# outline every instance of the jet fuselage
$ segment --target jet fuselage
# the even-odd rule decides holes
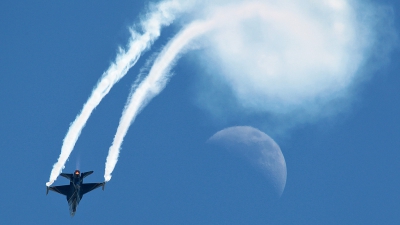
[[[105,182],[99,183],[83,183],[83,178],[93,173],[93,171],[85,172],[81,174],[79,170],[77,170],[72,174],[68,174],[62,173],[60,175],[70,180],[70,185],[65,185],[59,186],[47,187],[47,194],[49,190],[51,190],[66,196],[69,206],[71,216],[73,216],[76,212],[77,207],[83,196],[85,194],[101,186],[104,188]]]

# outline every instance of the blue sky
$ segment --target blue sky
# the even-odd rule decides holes
[[[211,79],[209,72],[215,64],[208,67],[202,57],[209,56],[198,49],[182,56],[173,69],[174,75],[164,90],[147,105],[133,123],[123,143],[119,161],[104,192],[96,190],[84,196],[74,218],[70,218],[66,198],[55,193],[45,194],[45,188],[52,166],[56,161],[69,126],[81,109],[101,75],[114,60],[118,46],[125,46],[130,36],[128,29],[146,10],[148,1],[121,1],[117,3],[92,1],[70,1],[59,3],[1,1],[0,6],[0,99],[1,111],[0,148],[3,153],[0,162],[3,173],[0,210],[2,222],[9,224],[66,223],[135,224],[397,224],[400,219],[400,181],[398,177],[400,170],[400,79],[398,75],[400,55],[399,49],[391,45],[388,60],[369,72],[370,78],[360,82],[352,89],[351,99],[334,115],[321,117],[313,115],[306,121],[287,124],[273,121],[280,116],[267,111],[255,112],[238,109],[228,103],[234,101],[231,94],[220,95],[218,101],[227,104],[229,111],[210,111],[201,100],[202,93],[205,80]],[[99,182],[103,180],[104,163],[132,84],[143,65],[166,45],[191,17],[187,17],[164,29],[160,37],[121,81],[117,83],[92,114],[75,146],[64,172],[71,172],[78,167],[83,171],[94,170],[94,174],[87,178],[85,182]],[[287,167],[286,187],[278,202],[270,202],[265,188],[268,183],[263,176],[242,158],[232,155],[228,152],[206,144],[207,139],[219,130],[236,125],[253,126],[267,133],[279,144],[285,158]],[[396,1],[378,1],[379,5],[385,5],[393,10],[394,33],[398,31],[400,4]],[[66,184],[67,180],[61,177],[54,185]],[[213,91],[228,88],[225,86],[213,86]],[[292,121],[291,113],[285,120]]]

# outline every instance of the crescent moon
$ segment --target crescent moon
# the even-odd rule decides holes
[[[233,152],[243,156],[257,169],[263,173],[274,187],[279,197],[281,196],[285,187],[287,175],[286,163],[281,150],[277,143],[270,137],[268,135],[257,129],[249,126],[237,126],[233,127],[230,127],[217,132],[213,136],[208,139],[208,143],[216,144],[224,147]]]

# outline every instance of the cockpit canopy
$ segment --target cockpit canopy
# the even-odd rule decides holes
[[[74,174],[75,176],[79,176],[80,175],[80,171],[79,170],[75,170]]]

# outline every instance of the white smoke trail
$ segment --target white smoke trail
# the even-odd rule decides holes
[[[374,40],[370,33],[368,24],[360,24],[356,17],[356,13],[347,0],[305,1],[300,2],[288,0],[277,2],[267,0],[254,2],[238,1],[225,2],[220,0],[223,6],[218,8],[204,7],[206,11],[212,9],[213,13],[211,17],[203,22],[194,22],[177,34],[163,50],[155,61],[149,74],[137,88],[131,92],[126,105],[106,161],[105,180],[109,181],[118,159],[121,145],[129,127],[143,107],[155,96],[161,92],[170,78],[169,70],[173,65],[177,58],[192,40],[206,33],[205,38],[213,45],[210,52],[216,59],[217,64],[222,64],[220,74],[224,76],[244,107],[270,109],[278,113],[292,112],[312,102],[311,108],[319,107],[343,94],[354,79],[357,71],[368,56],[368,51]],[[207,64],[216,64],[208,60]]]
[[[111,178],[111,174],[114,169],[117,162],[121,145],[130,125],[134,120],[141,110],[151,99],[162,91],[169,79],[168,74],[163,73],[168,70],[178,54],[182,51],[183,47],[192,39],[205,31],[210,27],[211,23],[193,23],[165,47],[166,51],[162,51],[160,54],[163,60],[156,59],[156,60],[147,77],[141,82],[137,88],[132,90],[119,123],[116,134],[114,138],[112,146],[110,147],[105,166],[105,173],[104,178],[107,183]]]
[[[168,1],[164,1],[152,8],[152,10],[141,23],[143,34],[139,34],[132,30],[131,31],[132,36],[127,51],[120,49],[115,61],[103,75],[99,82],[92,92],[92,93],[82,110],[73,123],[72,123],[64,140],[60,155],[51,172],[49,181],[45,184],[49,186],[55,181],[64,168],[66,162],[70,155],[81,132],[93,110],[110,90],[128,71],[138,60],[142,52],[148,49],[155,40],[159,37],[161,28],[163,26],[169,25],[174,19],[177,14],[182,8],[182,4],[178,4],[178,0],[172,0]]]
[[[136,89],[132,89],[121,118],[111,147],[110,147],[105,166],[105,173],[104,178],[107,183],[111,178],[112,173],[118,160],[121,146],[124,138],[130,126],[136,117],[149,101],[163,90],[171,75],[167,73],[178,55],[192,39],[209,30],[216,25],[215,20],[214,21],[202,22],[195,22],[188,26],[173,39],[164,49],[156,59],[148,75]]]
[[[104,179],[108,182],[111,178],[111,174],[114,169],[117,162],[121,146],[124,138],[131,124],[143,108],[150,100],[161,92],[170,78],[169,70],[173,65],[177,57],[192,40],[202,35],[211,30],[228,23],[234,23],[234,21],[246,18],[251,16],[255,13],[265,13],[260,7],[265,5],[257,3],[250,4],[240,5],[229,9],[225,7],[223,15],[218,13],[212,18],[206,21],[197,21],[192,23],[172,39],[159,55],[155,61],[148,75],[139,85],[136,89],[132,89],[121,118],[111,147],[110,147],[106,162]],[[266,9],[264,6],[264,9],[273,14],[273,9]]]

